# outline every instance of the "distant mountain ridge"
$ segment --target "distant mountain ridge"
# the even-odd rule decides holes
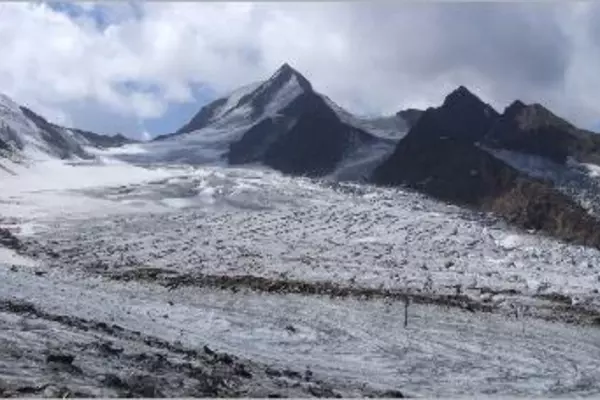
[[[562,164],[570,157],[582,162],[600,163],[600,136],[592,132],[576,128],[575,126],[554,114],[546,108],[539,104],[526,105],[520,101],[515,101],[506,108],[501,118],[499,118],[492,130],[486,135],[485,143],[491,147],[517,151],[524,153],[542,156]]]
[[[87,151],[85,147],[105,148],[136,142],[121,135],[108,136],[82,130],[67,128],[49,122],[43,117],[26,107],[19,105],[5,95],[0,95],[0,157],[16,159],[33,160],[50,158],[67,159],[75,158],[86,159],[91,159],[95,156]]]

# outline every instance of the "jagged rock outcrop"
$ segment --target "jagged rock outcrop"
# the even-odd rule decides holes
[[[600,224],[572,199],[556,190],[550,182],[532,178],[482,149],[479,144],[508,120],[513,110],[501,116],[490,106],[483,102],[464,87],[460,87],[447,96],[441,107],[427,109],[417,123],[398,144],[390,157],[376,169],[371,179],[375,183],[385,185],[402,185],[453,203],[495,213],[522,228],[542,230],[561,239],[600,247]]]
[[[507,107],[483,141],[487,145],[494,148],[499,148],[544,157],[558,163],[564,164],[569,156],[581,161],[593,162],[598,163],[600,159],[600,136],[588,131],[579,129],[563,119],[555,115],[540,104],[527,105],[517,100]]]

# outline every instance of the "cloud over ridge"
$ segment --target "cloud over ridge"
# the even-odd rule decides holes
[[[209,98],[205,93],[222,94],[238,86],[268,77],[282,62],[290,62],[321,91],[354,113],[387,114],[405,107],[435,105],[453,88],[464,83],[500,110],[515,98],[544,104],[582,127],[596,127],[600,113],[600,50],[600,7],[594,3],[400,3],[368,2],[326,3],[213,3],[129,2],[119,3],[17,2],[0,4],[0,37],[5,38],[0,66],[0,91],[57,122],[107,133],[119,131],[136,137],[153,128],[153,121],[166,120],[160,127],[177,125]]]

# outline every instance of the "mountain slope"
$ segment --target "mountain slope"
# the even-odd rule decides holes
[[[282,109],[280,116],[268,117],[248,130],[240,140],[231,144],[228,158],[229,164],[238,164],[259,162],[288,174],[302,174],[314,176],[321,176],[332,172],[348,152],[358,147],[375,142],[377,138],[359,129],[343,123],[321,97],[310,90],[300,95],[286,107]]]
[[[514,178],[513,170],[504,168],[504,164],[475,145],[476,141],[484,136],[493,124],[498,115],[496,111],[473,95],[463,86],[448,95],[441,107],[426,110],[415,125],[396,147],[393,154],[374,171],[373,181],[382,184],[405,184],[434,196],[455,202],[470,204],[478,204],[498,189],[502,190],[504,179]]]
[[[205,106],[186,124],[174,133],[158,137],[147,147],[149,156],[162,161],[199,163],[223,161],[233,165],[248,164],[262,164],[286,173],[316,176],[332,174],[347,179],[358,179],[369,174],[376,163],[392,151],[394,144],[407,130],[402,118],[395,116],[377,119],[361,119],[350,114],[325,96],[314,91],[311,83],[301,74],[285,63],[267,80],[240,88],[226,97],[216,100]]]
[[[482,141],[487,145],[493,148],[498,148],[536,155],[547,158],[558,163],[565,164],[569,156],[580,162],[591,162],[600,165],[600,136],[592,132],[579,129],[563,119],[557,116],[540,104],[527,105],[517,100],[510,105],[496,122],[494,126]]]
[[[56,158],[61,159],[94,159],[93,155],[86,151],[86,147],[104,148],[117,146],[134,142],[121,135],[107,136],[81,130],[66,128],[49,122],[44,118],[28,108],[19,105],[6,96],[0,94],[0,156],[16,160],[27,160],[32,161]]]
[[[140,143],[137,141],[120,134],[108,135],[98,134],[93,132],[72,128],[61,128],[71,133],[71,134],[81,145],[94,147],[102,149],[118,147],[128,144]]]
[[[378,137],[394,140],[398,140],[406,134],[411,126],[409,121],[400,113],[391,116],[371,117],[358,117],[345,110],[334,102],[326,95],[320,94],[327,104],[337,115],[341,121],[351,126],[361,129]]]
[[[49,124],[46,120],[25,107],[21,107],[5,95],[0,95],[0,137],[9,153],[19,154],[31,159],[58,158],[63,159],[73,157],[87,158],[87,154],[81,145],[69,135]]]
[[[425,111],[417,109],[411,108],[407,108],[409,109],[401,110],[395,115],[403,120],[404,120],[408,128],[409,129],[413,127],[418,121]]]
[[[238,123],[243,125],[248,122],[244,119],[248,116],[244,112],[240,112],[244,105],[241,100],[258,88],[260,83],[255,83],[243,87],[236,90],[225,97],[216,100],[203,107],[190,121],[174,133],[156,136],[153,141],[160,141],[202,129],[212,124],[216,127],[220,126],[233,125]]]
[[[230,145],[241,139],[244,134],[256,124],[267,118],[277,115],[280,110],[286,106],[305,90],[311,90],[310,83],[294,71],[289,65],[285,64],[268,80],[245,86],[232,92],[227,96],[216,100],[201,108],[199,112],[187,123],[174,133],[158,136],[149,144],[144,146],[145,153],[131,156],[136,160],[142,159],[148,162],[170,162],[195,164],[216,163],[226,161]]]
[[[263,118],[275,115],[303,92],[312,90],[311,84],[307,80],[288,65],[284,64],[266,81],[248,85],[234,91],[227,96],[216,100],[201,108],[199,112],[187,123],[174,133],[159,136],[153,140],[158,141],[175,138],[180,136],[193,137],[210,136],[210,131],[225,130],[232,130],[236,128],[249,127]],[[230,139],[224,133],[224,140]]]
[[[406,136],[397,145],[392,155],[375,170],[371,182],[384,185],[403,185],[420,191],[440,199],[486,211],[492,211],[523,228],[541,230],[563,239],[600,247],[600,223],[570,197],[558,191],[550,182],[534,178],[515,168],[481,148],[479,144],[502,118],[493,108],[483,102],[463,86],[448,95],[441,107],[427,109]]]

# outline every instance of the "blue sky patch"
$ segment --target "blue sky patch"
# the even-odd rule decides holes
[[[143,9],[139,1],[122,1],[118,3],[106,3],[94,4],[91,8],[87,7],[82,7],[80,3],[65,1],[46,1],[45,3],[53,10],[67,15],[72,19],[82,18],[86,17],[94,21],[98,30],[103,31],[111,25],[117,24],[125,20],[129,20],[133,19],[138,20],[143,18]],[[119,12],[115,11],[119,8]]]
[[[217,95],[211,88],[205,85],[192,85],[191,89],[194,100],[190,102],[182,103],[170,103],[167,110],[163,116],[156,118],[147,119],[143,121],[143,125],[147,132],[153,137],[162,134],[175,132],[184,125],[205,105],[216,99]]]

